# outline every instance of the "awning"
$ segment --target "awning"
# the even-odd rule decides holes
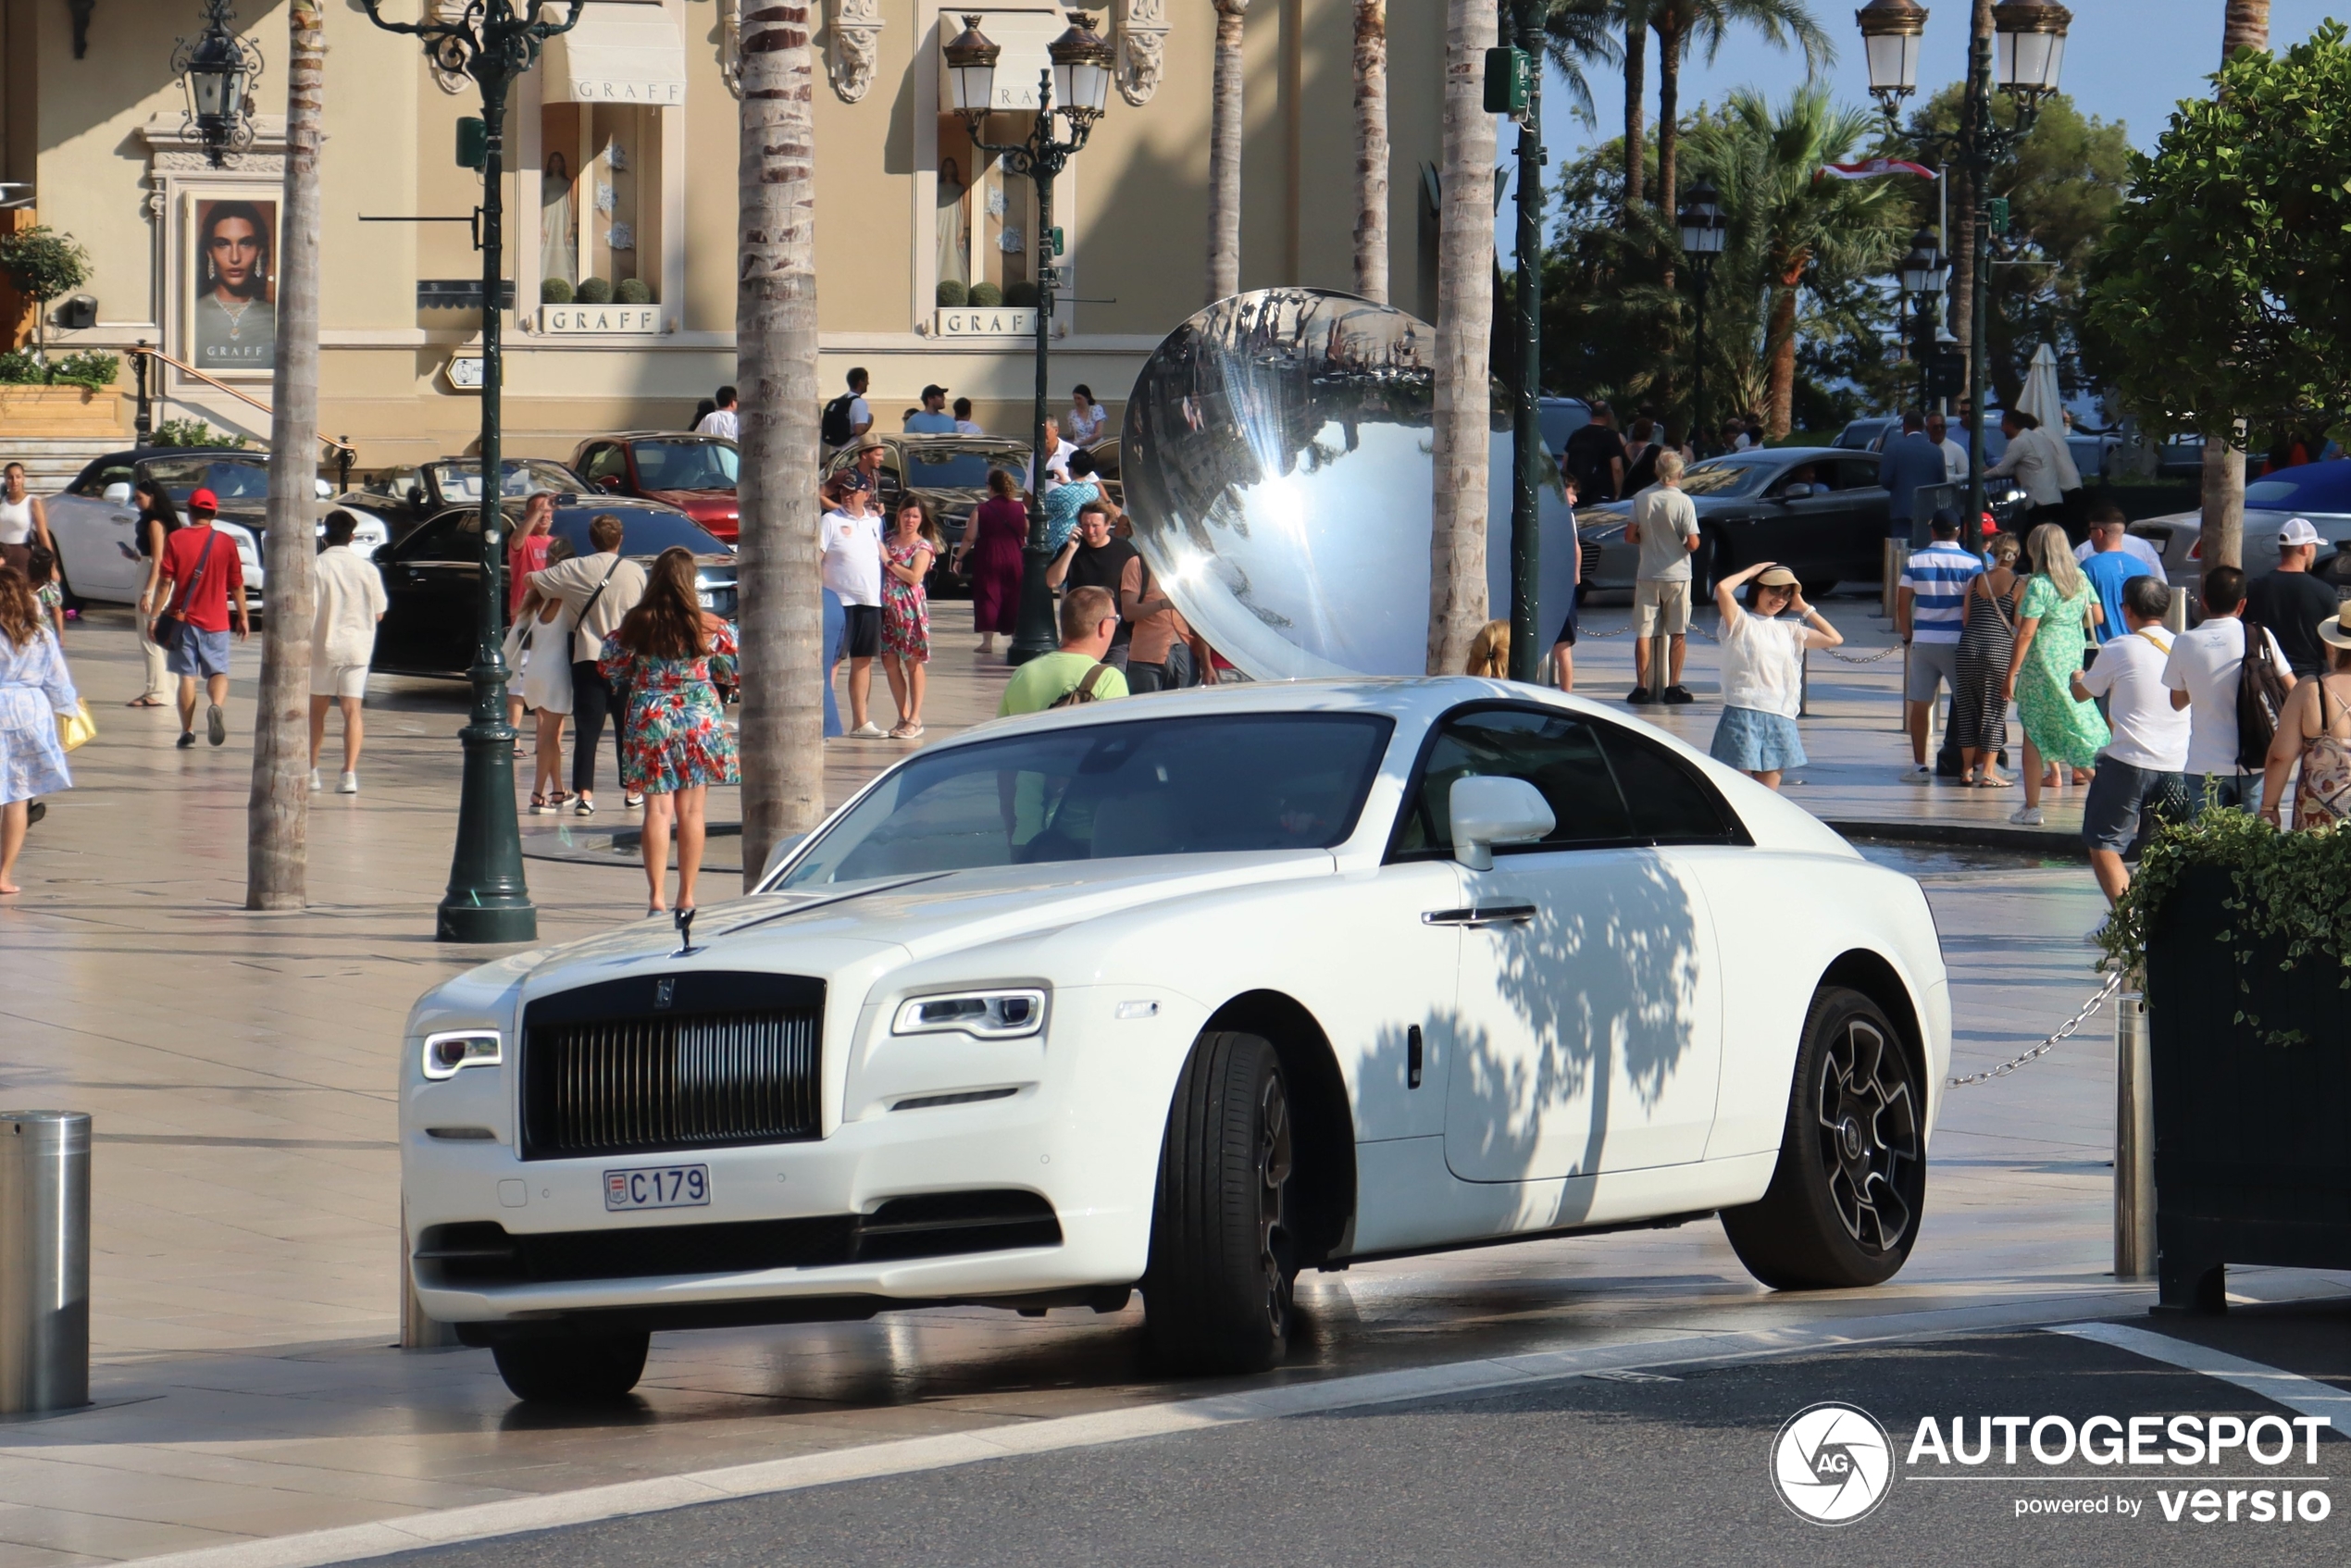
[[[1070,26],[1063,13],[1049,6],[1013,8],[950,6],[942,9],[939,31],[940,47],[962,31],[961,17],[977,15],[981,32],[1001,48],[994,76],[994,109],[1009,112],[1034,111],[1038,106],[1040,73],[1051,68],[1047,46]],[[952,81],[942,55],[939,67],[940,111],[953,111]]]
[[[687,73],[684,44],[678,28],[661,4],[631,0],[590,0],[576,28],[547,40],[542,55],[543,101],[678,106],[685,103]]]

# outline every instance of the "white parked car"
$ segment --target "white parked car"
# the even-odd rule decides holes
[[[46,516],[56,542],[68,600],[134,604],[146,579],[149,561],[140,551],[134,485],[151,478],[160,482],[183,514],[187,498],[198,487],[213,489],[220,505],[215,525],[237,545],[248,602],[259,604],[265,574],[259,541],[266,529],[269,483],[267,454],[242,449],[144,448],[112,454],[91,462],[62,492],[45,500]],[[380,517],[356,510],[353,550],[368,557],[390,535]],[[311,504],[314,530],[321,536],[333,489],[319,479]]]
[[[410,1014],[401,1057],[403,1193],[414,1284],[424,1313],[493,1350],[508,1385],[523,1398],[613,1397],[634,1385],[652,1329],[831,1319],[943,1302],[1115,1310],[1140,1286],[1154,1346],[1179,1368],[1263,1369],[1284,1352],[1296,1271],[1490,1241],[1676,1224],[1717,1214],[1749,1270],[1777,1288],[1870,1286],[1894,1275],[1914,1244],[1950,1027],[1946,973],[1924,895],[1789,803],[1657,731],[1562,693],[1465,678],[1250,685],[1088,705],[988,726],[905,758],[771,864],[753,896],[703,911],[685,940],[665,920],[494,962],[430,990]]]

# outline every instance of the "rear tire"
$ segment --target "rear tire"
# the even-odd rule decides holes
[[[1289,1216],[1289,1189],[1296,1162],[1287,1084],[1275,1048],[1260,1035],[1218,1031],[1198,1039],[1176,1086],[1163,1144],[1148,1270],[1144,1283],[1148,1328],[1154,1349],[1171,1366],[1187,1373],[1250,1373],[1266,1370],[1283,1359],[1291,1325],[1296,1254]]]
[[[555,1331],[501,1340],[492,1346],[497,1369],[511,1392],[521,1400],[551,1404],[610,1404],[627,1397],[641,1378],[648,1352],[650,1335],[645,1332],[574,1333]]]
[[[1761,1282],[1776,1289],[1855,1288],[1881,1284],[1902,1267],[1914,1243],[1924,1199],[1924,1098],[1909,1056],[1884,1012],[1869,997],[1849,989],[1824,986],[1813,998],[1798,1051],[1783,1144],[1772,1182],[1760,1202],[1722,1212],[1723,1226],[1742,1263]]]

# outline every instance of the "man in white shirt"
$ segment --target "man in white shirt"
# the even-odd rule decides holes
[[[2239,567],[2220,566],[2204,573],[2201,589],[2207,617],[2200,626],[2177,637],[2162,675],[2173,707],[2188,713],[2192,728],[2185,765],[2187,806],[2192,816],[2220,805],[2258,812],[2263,778],[2259,766],[2246,770],[2239,761],[2238,703],[2248,629],[2244,620],[2246,576]],[[2268,629],[2259,628],[2269,659],[2283,688],[2290,691],[2295,680],[2282,649]]]
[[[1946,483],[1967,483],[1969,477],[1969,461],[1967,448],[1959,442],[1949,438],[1948,422],[1944,415],[1938,412],[1928,414],[1926,417],[1926,434],[1943,452],[1946,467]]]
[[[864,488],[852,489],[837,481],[827,490],[834,505],[822,518],[822,582],[842,604],[845,620],[842,645],[851,665],[846,688],[852,712],[847,739],[879,739],[886,733],[867,717],[874,660],[880,651],[882,625],[881,517],[872,507],[873,492]]]
[[[718,388],[715,395],[715,408],[696,425],[694,433],[717,436],[732,441],[740,441],[739,396],[737,387],[727,385]]]
[[[1035,459],[1032,453],[1027,474],[1030,488],[1039,500],[1057,484],[1069,482],[1068,459],[1078,448],[1061,437],[1056,417],[1048,415],[1040,429],[1040,445],[1050,448],[1051,454],[1046,461],[1046,473],[1040,488],[1034,473]]]
[[[340,705],[343,722],[343,764],[337,792],[355,795],[359,788],[355,771],[363,739],[362,706],[377,627],[389,606],[380,571],[349,548],[357,523],[350,512],[331,512],[324,524],[326,545],[314,562],[315,616],[311,646],[310,790],[322,788],[318,764],[330,705]]]
[[[2071,678],[2072,695],[2082,703],[2106,697],[2112,740],[2099,753],[2096,770],[2084,800],[2082,833],[2096,877],[2110,903],[2118,900],[2131,881],[2123,858],[2144,841],[2155,815],[2181,811],[2191,736],[2190,715],[2174,706],[2164,676],[2174,647],[2162,626],[2171,590],[2149,575],[2132,579],[2124,586],[2121,608],[2129,632],[2100,648],[2096,665]]]
[[[2060,518],[2065,492],[2081,489],[2081,479],[2061,442],[2040,428],[2033,417],[2012,410],[2003,413],[2001,427],[2009,442],[2003,459],[1986,470],[1986,478],[2012,477],[2026,491],[2031,509],[2030,519],[2034,524]]]
[[[952,408],[954,429],[957,433],[966,435],[981,435],[986,433],[981,426],[972,418],[973,407],[972,401],[966,397],[958,397],[952,402]]]

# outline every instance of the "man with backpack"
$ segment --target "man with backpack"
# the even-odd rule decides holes
[[[2174,707],[2162,678],[2174,646],[2162,623],[2170,604],[2171,589],[2151,576],[2139,576],[2124,584],[2121,604],[2127,630],[2107,644],[2091,668],[2073,674],[2071,691],[2078,703],[2106,698],[2112,739],[2098,753],[2096,769],[2084,800],[2082,833],[2096,877],[2111,902],[2118,901],[2131,881],[2124,859],[2142,848],[2157,819],[2180,813],[2190,738],[2190,717]]]
[[[867,371],[863,367],[852,367],[845,378],[848,391],[826,404],[820,418],[820,437],[827,449],[836,449],[846,445],[872,429],[873,417],[865,395],[869,385]]]
[[[1108,591],[1097,587],[1077,587],[1064,595],[1059,615],[1061,640],[1058,651],[1021,664],[1007,685],[997,713],[1001,717],[1128,696],[1129,690],[1124,674],[1103,661],[1120,623],[1115,602]]]
[[[2187,803],[2191,816],[2220,805],[2254,812],[2259,809],[2264,761],[2284,698],[2295,682],[2283,649],[2268,629],[2245,619],[2247,575],[2236,567],[2220,566],[2205,573],[2200,590],[2207,617],[2197,628],[2178,636],[2162,672],[2172,707],[2190,714],[2191,732],[2185,765]]]

